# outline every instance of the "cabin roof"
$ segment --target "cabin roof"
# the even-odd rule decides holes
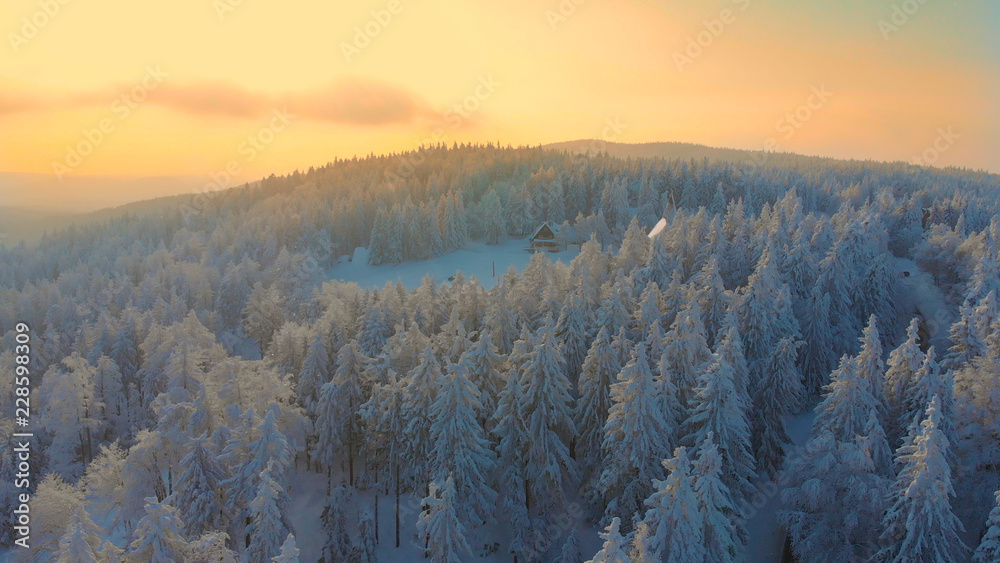
[[[533,241],[539,238],[553,238],[558,231],[558,226],[554,225],[547,221],[541,224],[532,235],[529,240]],[[543,231],[548,230],[548,235]]]

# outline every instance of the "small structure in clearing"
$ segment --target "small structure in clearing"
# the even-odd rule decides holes
[[[559,249],[559,243],[556,239],[556,235],[559,227],[548,222],[543,222],[529,239],[530,249],[536,251],[544,250],[550,252],[557,252]]]
[[[652,239],[661,233],[667,226],[667,221],[662,216],[647,236]]]

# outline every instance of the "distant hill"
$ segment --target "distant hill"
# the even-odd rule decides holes
[[[0,245],[13,246],[22,241],[30,245],[37,243],[46,232],[50,233],[74,225],[81,226],[105,221],[125,215],[142,216],[160,214],[171,205],[175,206],[184,203],[190,204],[196,192],[188,193],[154,198],[78,214],[64,213],[27,207],[0,207]]]
[[[818,164],[845,163],[852,160],[815,156],[809,156],[785,152],[767,152],[760,150],[749,150],[712,147],[697,144],[674,142],[626,143],[605,142],[592,139],[584,139],[543,145],[542,148],[578,154],[593,153],[599,151],[606,152],[611,156],[621,158],[645,158],[699,160],[707,159],[711,162],[753,162],[758,164],[778,166],[789,168],[812,167]]]

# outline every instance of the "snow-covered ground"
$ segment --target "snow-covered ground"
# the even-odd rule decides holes
[[[508,240],[498,245],[490,246],[480,242],[470,242],[462,249],[432,260],[406,262],[396,265],[371,266],[367,264],[367,251],[359,248],[351,262],[337,265],[328,271],[328,278],[357,283],[363,287],[382,287],[388,282],[401,281],[409,290],[418,287],[425,275],[431,275],[439,283],[445,281],[459,270],[468,278],[474,275],[484,288],[491,289],[512,264],[521,272],[531,259],[532,251],[526,250],[527,242],[522,238]],[[578,249],[548,254],[552,261],[562,261],[567,263],[578,254]]]
[[[288,515],[300,554],[300,560],[304,562],[321,560],[325,537],[320,518],[326,501],[327,479],[325,475],[299,469],[291,480],[290,501]],[[426,561],[418,544],[416,522],[421,509],[419,496],[408,494],[402,496],[400,502],[401,525],[400,530],[400,548],[395,548],[395,497],[379,493],[377,526],[379,538],[377,549],[378,561],[406,563]],[[480,529],[467,538],[474,554],[465,557],[461,560],[494,563],[509,563],[512,559],[505,549],[510,539],[504,530],[499,530],[494,526],[487,529]],[[560,523],[557,537],[546,537],[548,546],[558,551],[569,534],[568,524],[575,527],[582,554],[588,558],[599,550],[602,544],[597,527],[578,518],[574,520],[554,519]],[[348,510],[349,521],[357,522],[361,510],[374,510],[375,490],[357,491]],[[499,542],[500,549],[493,553],[483,553],[485,543]],[[333,475],[334,487],[344,483],[343,475]]]
[[[782,469],[773,481],[760,480],[755,484],[757,493],[752,497],[748,512],[749,516],[746,525],[749,539],[745,553],[747,561],[753,563],[776,563],[780,561],[785,537],[777,522],[777,513],[781,508],[782,504],[780,496],[790,477],[789,468],[791,463],[797,459],[811,435],[812,424],[816,416],[813,405],[803,412],[786,418],[786,428],[793,445],[786,447],[786,458]]]
[[[900,278],[901,294],[899,299],[911,302],[914,308],[923,316],[930,334],[931,342],[940,353],[947,349],[947,338],[953,319],[942,292],[934,283],[932,276],[926,272],[922,271],[914,261],[898,257],[895,262],[895,269]]]

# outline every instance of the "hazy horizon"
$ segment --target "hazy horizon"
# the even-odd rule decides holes
[[[211,176],[142,176],[76,175],[60,179],[53,174],[8,172],[0,170],[0,210],[29,210],[42,216],[69,216],[85,214],[158,198],[233,188],[258,181],[261,177],[233,179],[227,186]],[[644,145],[675,144],[706,147],[711,150],[761,150],[707,145],[670,140],[635,143],[616,143],[596,139],[576,139],[547,143],[539,146],[556,146],[573,143],[585,143],[585,149],[595,152],[611,146],[626,147]],[[335,158],[346,159],[365,156],[360,154],[336,156],[309,166],[322,166]],[[838,157],[822,154],[811,154],[788,151],[792,154],[808,157],[842,159]],[[270,172],[278,176],[290,174],[296,170],[305,171],[306,167]],[[994,174],[998,171],[958,166]],[[860,158],[856,160],[874,160]]]

